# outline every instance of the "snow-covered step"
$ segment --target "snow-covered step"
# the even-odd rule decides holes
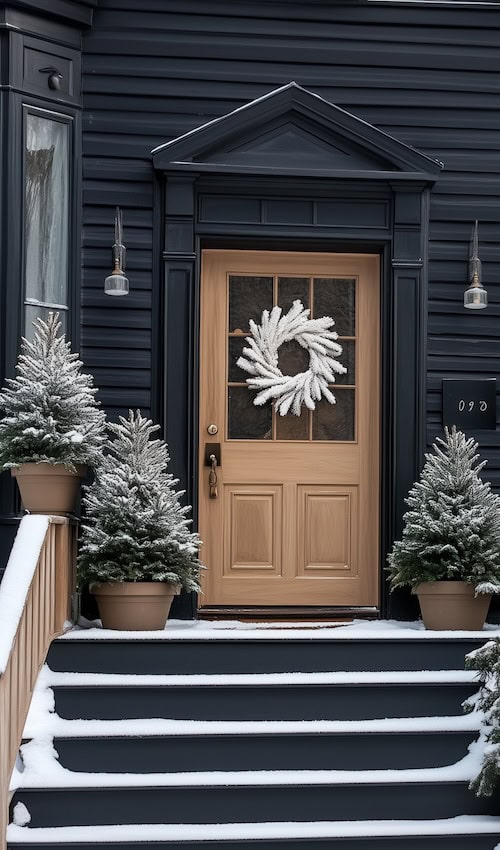
[[[49,667],[57,671],[169,674],[236,673],[260,673],[284,671],[309,672],[445,669],[461,669],[466,654],[484,643],[488,635],[484,633],[456,633],[440,635],[417,628],[384,628],[379,624],[332,627],[301,628],[249,628],[229,629],[201,623],[170,624],[164,632],[126,633],[119,639],[116,632],[96,629],[73,631],[53,643],[48,658]]]
[[[285,850],[307,850],[311,847],[333,847],[337,850],[434,850],[493,850],[500,837],[500,818],[484,816],[463,816],[449,819],[427,820],[379,820],[359,822],[345,821],[320,821],[312,823],[291,822],[287,823],[273,822],[262,823],[175,825],[156,824],[47,828],[31,828],[11,825],[8,830],[8,848],[25,847],[64,850],[75,847],[79,850],[94,850],[98,847],[111,847],[122,850],[153,844],[157,850],[206,850],[215,845],[226,850]]]
[[[315,821],[324,819],[326,815],[333,820],[359,820],[390,819],[396,815],[403,819],[429,819],[464,815],[491,814],[492,804],[469,793],[467,780],[434,780],[433,775],[417,783],[395,779],[378,783],[372,776],[346,783],[343,779],[332,780],[327,774],[305,777],[303,772],[294,773],[294,778],[275,775],[272,782],[259,771],[251,775],[238,773],[237,778],[228,774],[169,775],[169,779],[182,777],[183,782],[158,784],[157,775],[147,776],[150,784],[132,785],[118,785],[118,778],[109,786],[100,784],[103,774],[95,774],[91,785],[86,774],[88,785],[66,785],[21,789],[16,794],[16,802],[24,803],[30,813],[32,827],[115,824],[168,823],[172,824],[203,823],[289,821],[291,816],[300,821]]]
[[[104,719],[142,718],[146,711],[150,717],[201,720],[360,720],[374,718],[462,714],[461,704],[476,691],[475,673],[461,670],[408,671],[244,674],[175,676],[152,675],[52,673],[50,679],[55,695],[56,712],[63,718]]]

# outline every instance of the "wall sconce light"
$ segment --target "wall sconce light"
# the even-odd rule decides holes
[[[476,220],[473,228],[470,246],[469,269],[469,286],[464,293],[464,307],[470,309],[482,309],[488,306],[487,292],[481,283],[481,262],[478,255],[478,221]]]
[[[129,294],[129,280],[124,274],[126,258],[126,249],[123,243],[123,237],[122,214],[120,208],[116,207],[114,226],[115,228],[115,240],[112,248],[113,270],[109,276],[105,278],[104,290],[107,295],[118,296],[123,296]]]

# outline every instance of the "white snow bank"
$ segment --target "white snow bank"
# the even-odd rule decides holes
[[[48,528],[50,517],[41,515],[32,515],[24,517],[21,521],[0,587],[0,676],[5,672],[14,641],[45,537]]]
[[[426,630],[421,621],[354,620],[349,623],[253,623],[234,621],[198,621],[169,620],[164,630],[148,631],[128,631],[108,630],[96,628],[84,629],[76,627],[61,638],[72,640],[137,640],[268,640],[272,639],[309,640],[381,639],[392,640],[411,639],[424,640],[432,639],[481,638],[487,639],[500,635],[500,626],[487,624],[482,631],[438,631]]]
[[[494,834],[500,833],[500,818],[488,816],[460,816],[455,818],[434,820],[387,820],[365,821],[241,823],[235,824],[182,824],[110,825],[43,828],[32,828],[9,825],[6,840],[10,843],[94,843],[98,846],[114,842],[135,843],[213,841],[283,839],[314,839],[318,838],[415,836],[462,835]]]

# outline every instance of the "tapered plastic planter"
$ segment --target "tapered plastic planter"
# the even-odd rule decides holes
[[[77,466],[76,471],[72,471],[62,464],[42,463],[26,463],[11,470],[12,476],[16,478],[20,492],[23,506],[29,513],[38,514],[62,515],[74,513],[80,489],[81,480],[86,474],[86,466]]]
[[[91,587],[91,591],[96,597],[103,628],[121,630],[158,630],[164,628],[174,596],[180,593],[179,585],[161,582],[120,582],[96,584]]]
[[[425,627],[432,630],[482,630],[488,611],[491,598],[491,594],[481,594],[474,596],[475,589],[473,585],[460,581],[438,581],[419,584],[413,592],[417,594]]]

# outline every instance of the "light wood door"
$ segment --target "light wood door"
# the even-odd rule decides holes
[[[206,566],[202,605],[329,605],[373,606],[378,604],[380,347],[379,338],[379,257],[371,255],[358,255],[205,250],[203,254],[201,288],[199,533],[203,541],[202,558]],[[263,310],[278,304],[285,314],[297,298],[311,310],[311,317],[332,316],[343,350],[338,359],[348,369],[331,388],[337,404],[322,399],[311,412],[303,407],[301,415],[280,416],[269,401],[261,407],[254,404],[256,393],[246,385],[247,374],[236,364],[248,337],[250,317],[259,325]],[[286,376],[308,369],[308,353],[293,340],[280,348],[279,367]],[[206,444],[220,444],[221,463],[217,470],[217,498],[210,498],[209,469],[205,464]],[[214,425],[219,429],[214,436],[207,430]]]

